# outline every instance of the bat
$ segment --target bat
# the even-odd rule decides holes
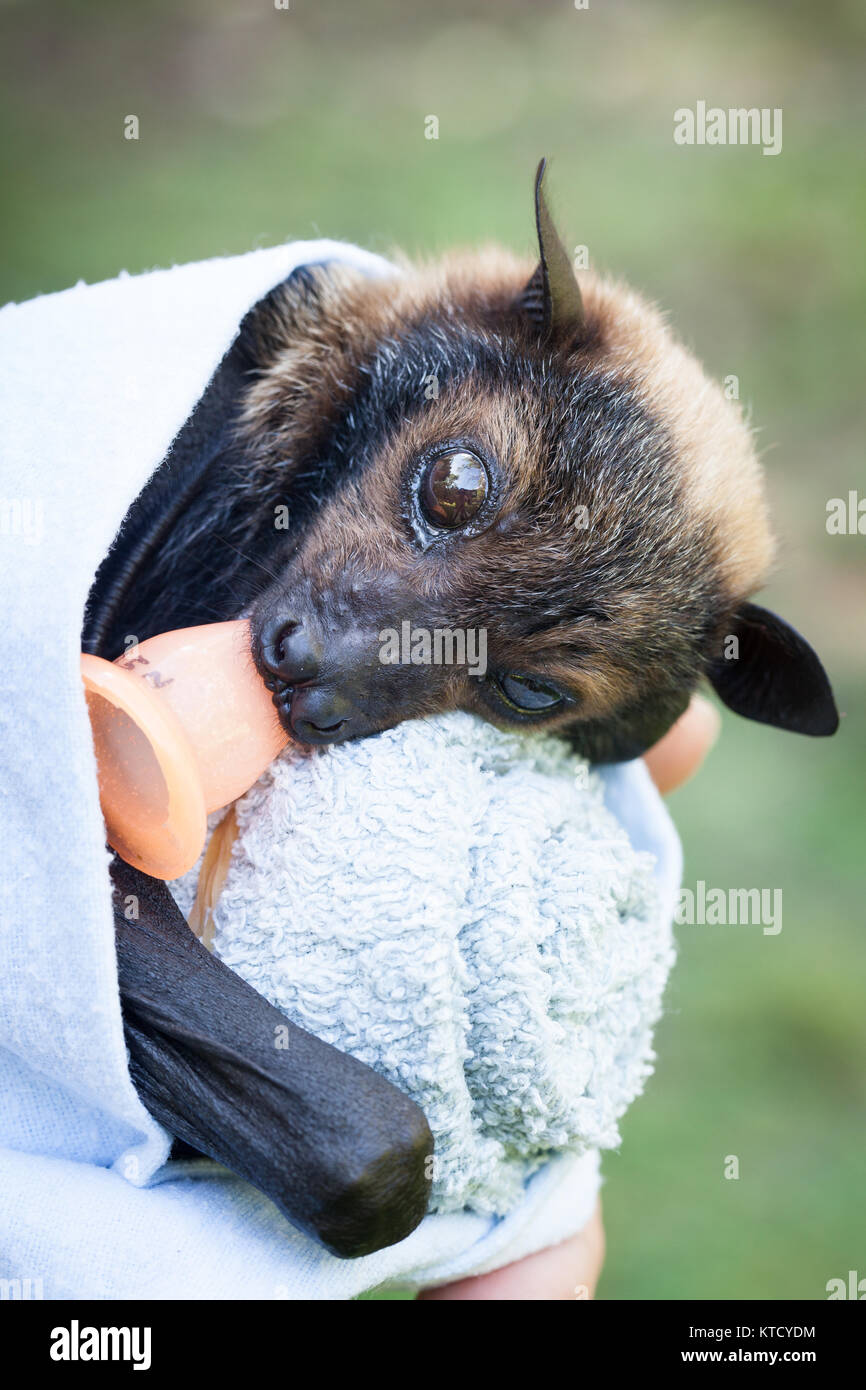
[[[543,160],[535,177],[536,262],[497,249],[449,256],[378,278],[337,262],[298,268],[254,307],[170,453],[135,502],[95,579],[85,619],[84,649],[113,659],[129,637],[244,615],[251,621],[253,659],[287,731],[297,743],[320,746],[372,735],[406,720],[463,708],[505,727],[554,731],[592,762],[620,761],[641,755],[673,725],[702,680],[736,713],[783,730],[816,736],[834,734],[839,720],[828,677],[812,647],[783,619],[752,601],[770,573],[774,549],[761,469],[740,408],[709,380],[653,307],[622,285],[574,268],[546,204]],[[429,1187],[423,1173],[433,1143],[423,1116],[397,1089],[305,1033],[293,1068],[281,1067],[272,1045],[273,1009],[195,942],[164,886],[146,880],[148,912],[134,925],[116,914],[121,993],[134,1079],[145,1104],[177,1136],[251,1179],[293,1220],[341,1255],[361,1254],[403,1237],[422,1217]],[[432,660],[431,651],[482,651],[485,661]],[[116,863],[115,878],[128,891],[138,872]]]

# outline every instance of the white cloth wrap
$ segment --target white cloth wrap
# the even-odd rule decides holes
[[[558,739],[505,733],[465,713],[407,723],[370,739],[305,756],[294,750],[280,758],[236,808],[239,832],[215,917],[214,951],[297,1024],[369,1064],[405,1090],[425,1111],[436,1141],[432,1210],[505,1214],[521,1201],[527,1177],[554,1153],[618,1145],[617,1121],[651,1070],[651,1036],[672,957],[670,925],[661,911],[650,855],[634,851],[623,828],[604,806],[601,780]],[[195,869],[173,891],[188,913],[197,880]]]
[[[123,517],[187,418],[252,304],[299,264],[339,258],[373,274],[389,272],[388,264],[355,248],[331,242],[306,242],[72,289],[0,310],[0,583],[5,602],[0,634],[0,1060],[0,1278],[36,1281],[46,1298],[346,1298],[384,1281],[421,1285],[504,1264],[580,1229],[594,1202],[596,1155],[563,1154],[538,1170],[508,1218],[466,1212],[432,1215],[401,1245],[356,1262],[338,1261],[292,1229],[264,1197],[214,1163],[167,1162],[170,1138],[142,1107],[129,1076],[119,1005],[108,872],[89,725],[79,671],[80,630],[87,591]],[[636,847],[657,853],[663,920],[671,917],[680,856],[675,834],[642,768],[629,765],[605,773],[605,795]]]

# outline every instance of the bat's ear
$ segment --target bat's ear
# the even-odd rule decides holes
[[[248,370],[260,369],[273,361],[289,342],[297,342],[301,335],[308,335],[323,317],[323,293],[333,263],[325,261],[296,267],[286,278],[271,289],[247,312],[240,324],[233,351],[238,359],[246,362]]]
[[[834,698],[827,676],[817,655],[803,637],[776,615],[757,605],[745,603],[737,611],[724,640],[724,653],[713,660],[707,671],[709,680],[724,703],[739,715],[786,730],[816,736],[831,735],[837,730],[839,720]]]
[[[542,339],[575,336],[584,325],[584,311],[582,299],[571,260],[556,230],[544,196],[543,185],[546,161],[542,158],[537,169],[535,184],[535,213],[539,247],[539,265],[518,299],[517,306],[519,312],[533,324]]]

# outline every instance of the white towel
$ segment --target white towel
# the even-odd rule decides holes
[[[589,1215],[595,1155],[564,1156],[543,1167],[529,1182],[523,1199],[506,1219],[463,1213],[429,1216],[406,1242],[361,1261],[340,1262],[294,1231],[267,1200],[214,1164],[166,1163],[170,1140],[139,1103],[128,1073],[118,997],[109,883],[91,740],[78,666],[82,614],[89,585],[127,510],[192,410],[251,304],[299,264],[340,257],[372,273],[386,273],[386,263],[352,247],[313,241],[76,288],[0,311],[0,405],[4,434],[0,464],[0,582],[5,601],[0,634],[0,847],[3,855],[0,954],[0,1278],[40,1281],[44,1297],[347,1297],[384,1280],[421,1284],[494,1267],[577,1230]],[[665,917],[672,915],[672,884],[679,874],[677,839],[642,770],[629,765],[606,773],[606,795],[637,848],[657,851]]]
[[[215,916],[214,949],[219,956],[297,1024],[370,1065],[408,1093],[425,1112],[435,1140],[431,1210],[507,1214],[521,1201],[527,1178],[554,1154],[618,1145],[617,1122],[651,1070],[651,1037],[672,958],[670,919],[661,909],[649,853],[635,853],[624,830],[604,806],[602,780],[558,738],[504,732],[467,713],[410,722],[370,739],[306,755],[294,749],[283,755],[236,806],[239,833]],[[172,890],[188,915],[197,880],[196,868]]]

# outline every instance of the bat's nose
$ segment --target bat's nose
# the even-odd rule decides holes
[[[316,680],[320,672],[322,657],[322,642],[312,630],[310,624],[301,620],[280,618],[271,621],[262,632],[260,638],[261,663],[270,675],[265,677],[265,683],[274,691],[280,683],[293,688]]]
[[[309,744],[326,744],[342,741],[360,732],[359,712],[340,691],[333,672],[323,675],[324,642],[313,619],[306,616],[298,619],[275,618],[264,626],[259,639],[260,664],[266,686],[270,689],[282,723],[298,741]]]

